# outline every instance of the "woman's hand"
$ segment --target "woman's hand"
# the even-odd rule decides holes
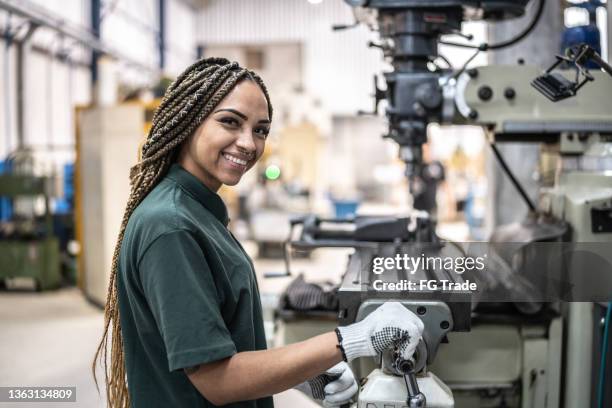
[[[400,303],[391,301],[385,303],[361,321],[347,326],[336,328],[338,336],[347,361],[349,362],[356,358],[366,356],[374,356],[392,347],[397,348],[402,358],[409,359],[414,352],[422,335],[424,328],[423,322],[419,318]]]
[[[313,399],[323,401],[324,406],[338,406],[348,403],[353,395],[357,392],[358,386],[351,369],[346,362],[341,362],[328,370],[324,373],[294,387]]]

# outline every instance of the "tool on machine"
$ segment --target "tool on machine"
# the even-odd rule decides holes
[[[409,408],[420,408],[426,406],[426,397],[419,389],[418,383],[416,377],[415,362],[413,358],[407,360],[401,357],[398,347],[397,345],[393,351],[393,357],[394,359],[393,366],[398,372],[402,373],[406,385],[407,393],[407,404]],[[398,338],[398,344],[404,339]]]
[[[587,82],[594,80],[587,67],[588,63],[595,64],[610,75],[612,75],[612,67],[605,61],[601,57],[593,48],[586,44],[582,44],[577,46],[567,48],[564,55],[556,55],[556,62],[547,69],[544,74],[540,75],[532,81],[532,86],[553,102],[575,96],[579,89],[583,87]],[[553,70],[563,63],[567,64],[571,68],[575,69],[575,75],[573,81],[568,78],[560,72]]]
[[[406,383],[407,393],[407,404],[409,408],[420,408],[426,406],[426,398],[423,393],[419,391],[418,383],[416,378],[416,374],[413,368],[413,364],[409,361],[402,361],[400,364],[400,368],[404,374],[404,379]]]

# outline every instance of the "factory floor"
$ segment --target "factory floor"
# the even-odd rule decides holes
[[[105,407],[105,395],[98,395],[91,371],[93,357],[102,334],[103,324],[103,311],[86,300],[78,288],[65,288],[60,290],[38,293],[31,290],[0,290],[0,386],[77,386],[77,403],[44,403],[44,407]],[[284,261],[277,259],[258,259],[254,256],[266,322],[267,332],[272,328],[272,311],[278,301],[278,296],[296,275],[303,273],[307,281],[327,281],[338,282],[346,266],[346,255],[350,250],[321,249],[315,252],[309,259],[297,258],[291,262],[292,277],[264,277],[268,274],[277,274],[285,271]],[[275,405],[280,408],[313,408],[319,406],[296,391],[291,390],[275,396]],[[245,247],[249,253],[256,255],[256,244],[246,242]],[[0,403],[0,407],[24,407],[22,403]],[[98,371],[97,378],[103,381],[103,371]]]

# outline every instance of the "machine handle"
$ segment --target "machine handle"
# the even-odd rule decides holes
[[[411,361],[402,361],[398,366],[399,369],[404,372],[404,378],[407,389],[407,404],[409,408],[421,408],[426,407],[426,397],[419,389],[415,371],[414,370],[414,363]]]

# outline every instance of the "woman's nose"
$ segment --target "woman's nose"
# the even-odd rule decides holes
[[[246,130],[242,132],[241,132],[239,137],[236,143],[237,146],[242,149],[249,152],[255,152],[256,150],[256,146],[255,144],[254,137],[251,133],[250,130]]]

